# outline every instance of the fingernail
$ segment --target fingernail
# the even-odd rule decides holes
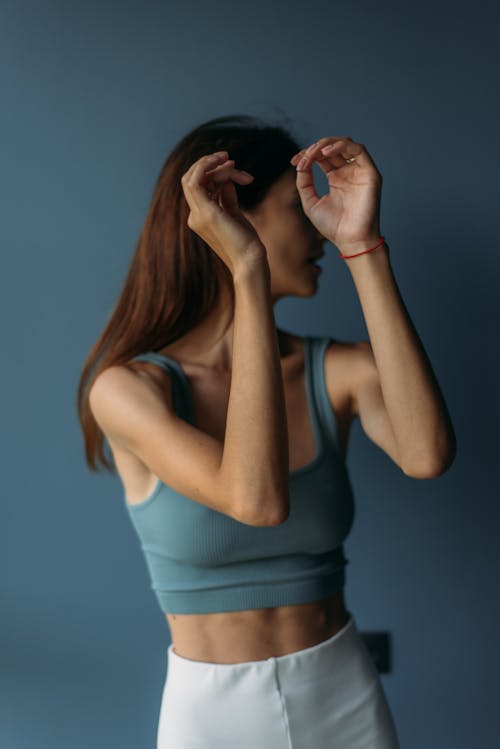
[[[307,159],[308,158],[304,157],[298,162],[296,169],[299,170],[301,170],[305,165],[307,163]]]

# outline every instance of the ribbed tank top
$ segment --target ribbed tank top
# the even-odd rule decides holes
[[[146,499],[136,504],[124,503],[137,533],[149,572],[152,587],[162,612],[179,614],[220,612],[308,603],[325,597],[344,587],[346,560],[342,543],[350,532],[354,518],[354,501],[350,479],[339,445],[338,424],[327,393],[324,371],[324,353],[331,339],[308,335],[304,340],[306,396],[316,443],[316,455],[310,463],[289,472],[290,512],[286,521],[276,526],[250,526],[182,495],[160,480]],[[180,363],[170,357],[151,351],[133,358],[155,363],[170,373],[173,385],[173,406],[177,415],[195,427],[194,407],[187,377]]]

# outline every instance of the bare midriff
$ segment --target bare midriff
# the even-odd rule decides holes
[[[346,625],[351,613],[345,608],[344,591],[340,590],[326,598],[310,603],[261,609],[204,614],[166,614],[174,652],[178,655],[192,660],[223,664],[260,660],[284,655],[313,646],[331,637]]]
[[[327,597],[310,603],[269,608],[201,614],[164,614],[169,626],[174,653],[191,660],[223,664],[262,660],[295,652],[315,645],[333,636],[348,623],[351,613],[346,610],[343,589]],[[297,416],[292,409],[287,415],[290,430],[289,441],[295,448],[290,467],[290,472],[310,462],[317,451],[306,405],[303,339],[299,337],[281,333],[288,343],[283,348],[289,360],[284,370],[284,381],[287,389],[300,389],[303,407]],[[338,422],[341,453],[345,458],[349,428],[352,419],[348,383],[337,376],[335,393],[331,394]],[[116,459],[123,458],[123,467],[129,469],[129,475],[140,472],[141,480],[147,488],[139,496],[152,490],[154,476],[148,475],[149,485],[145,481],[146,468],[136,457],[129,454],[110,440]],[[224,411],[222,403],[228,401],[225,396],[213,411],[212,418],[206,415],[203,422],[197,421],[198,427],[223,441],[225,421],[216,421]],[[162,386],[162,371],[153,364],[133,362],[140,371],[146,369]],[[349,353],[344,345],[337,350],[338,362],[335,372],[351,372],[341,359]],[[164,352],[183,363],[184,357],[181,353],[168,349]],[[193,387],[197,379],[191,378],[192,392],[196,392]],[[304,418],[308,423],[308,430],[304,425]],[[303,438],[309,434],[309,441]]]

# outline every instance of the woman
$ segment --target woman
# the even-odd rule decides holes
[[[446,471],[454,458],[455,436],[439,387],[399,295],[378,221],[382,179],[365,146],[346,136],[327,136],[303,150],[284,127],[267,125],[249,116],[212,119],[190,132],[177,144],[163,167],[124,287],[106,328],[87,359],[79,387],[79,409],[89,467],[96,471],[95,456],[111,469],[102,447],[106,438],[124,488],[126,507],[141,542],[154,590],[172,634],[157,732],[157,749],[189,749],[193,747],[393,749],[399,746],[395,726],[377,670],[345,604],[343,543],[352,525],[355,509],[345,461],[349,427],[358,416],[368,437],[383,449],[408,477],[429,478]],[[351,272],[367,324],[370,341],[340,342],[329,337],[301,336],[276,328],[272,305],[285,296],[309,297],[317,292],[320,269],[312,262],[322,256],[324,241],[333,242]],[[320,198],[314,188],[312,164],[317,163],[328,178],[329,193]]]

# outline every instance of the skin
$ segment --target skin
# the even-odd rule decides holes
[[[370,340],[350,343],[334,341],[325,354],[325,376],[330,401],[338,420],[341,449],[345,457],[352,419],[359,417],[366,435],[383,450],[406,475],[418,478],[433,478],[446,470],[454,458],[454,433],[437,382],[400,297],[384,245],[379,250],[358,256],[348,263],[367,324]],[[258,210],[244,214],[256,229],[265,248],[270,269],[272,302],[287,296],[309,297],[318,292],[320,275],[307,261],[308,256],[321,254],[325,240],[335,243],[342,254],[361,253],[379,241],[380,175],[363,145],[341,136],[322,139],[291,159],[291,168],[274,184]],[[307,604],[231,612],[186,615],[166,614],[175,652],[184,657],[213,663],[236,663],[282,655],[315,645],[339,631],[349,620],[342,590],[330,597]],[[187,374],[201,429],[223,441],[231,374],[233,325],[227,300],[222,294],[217,308],[185,336],[161,352],[178,360]],[[280,329],[278,335],[289,432],[290,471],[308,463],[315,456],[316,448],[306,402],[302,338]],[[140,502],[152,491],[156,478],[137,457],[110,442],[129,503]],[[320,198],[315,191],[311,166],[316,161],[327,176],[330,192]],[[145,362],[132,362],[139,372],[163,384],[160,368]],[[335,146],[326,158],[320,149],[328,144]],[[346,165],[346,158],[356,156],[356,162]],[[305,154],[305,165],[294,168]],[[165,387],[165,398],[172,397]]]
[[[346,611],[343,590],[327,598],[307,604],[243,611],[188,615],[166,614],[175,652],[185,657],[206,662],[231,663],[262,659],[308,647],[331,636],[347,623],[350,614]],[[256,211],[245,214],[255,227],[266,248],[271,275],[271,294],[273,303],[286,296],[311,297],[318,292],[320,274],[307,262],[307,258],[324,252],[325,239],[304,214],[296,184],[296,171],[292,166],[273,186]],[[219,415],[227,406],[230,386],[233,326],[227,301],[222,295],[218,308],[198,326],[161,352],[179,360],[189,378],[201,428],[223,439],[223,420]],[[290,470],[309,463],[317,452],[307,409],[304,375],[303,339],[278,328],[284,387],[288,406]],[[113,449],[124,481],[128,502],[141,501],[149,492],[156,479],[138,460],[115,445]],[[347,382],[337,381],[333,389],[345,451],[349,422]],[[161,382],[162,372],[152,364],[134,362],[134,366]],[[343,353],[339,346],[338,357]]]

